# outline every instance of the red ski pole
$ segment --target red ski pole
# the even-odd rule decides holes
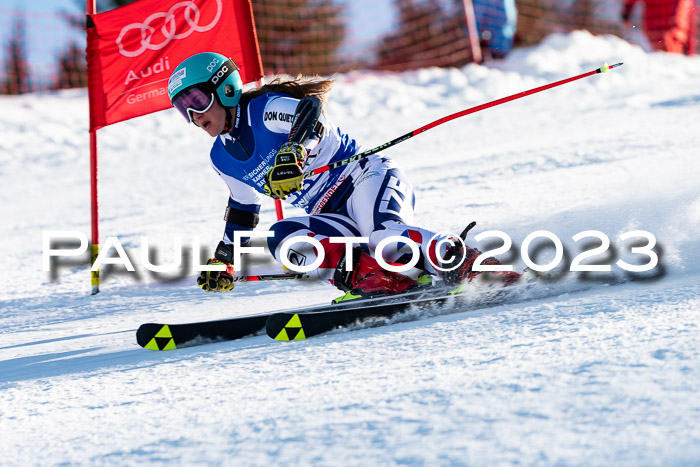
[[[359,160],[400,143],[442,124],[467,115],[492,107],[555,87],[599,73],[607,73],[611,69],[621,66],[624,63],[618,63],[611,66],[606,63],[600,68],[572,77],[525,91],[457,112],[439,119],[399,137],[374,148],[328,165],[320,167],[304,173],[304,178],[316,175],[348,164]]]

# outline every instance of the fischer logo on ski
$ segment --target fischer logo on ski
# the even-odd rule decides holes
[[[306,338],[300,319],[298,314],[294,314],[291,318],[283,328],[274,338],[275,340],[284,341],[297,340],[301,340]]]
[[[171,332],[168,325],[163,325],[162,327],[154,336],[144,347],[145,348],[151,350],[171,350],[176,349],[176,345]]]

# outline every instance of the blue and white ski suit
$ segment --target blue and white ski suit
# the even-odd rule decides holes
[[[289,194],[286,201],[305,210],[310,215],[284,219],[275,223],[271,228],[275,235],[268,239],[269,251],[280,262],[280,246],[288,238],[298,236],[311,236],[319,240],[330,237],[368,237],[369,241],[365,248],[371,252],[382,239],[391,236],[401,236],[409,238],[419,245],[421,254],[417,267],[432,273],[434,269],[426,258],[428,254],[435,263],[435,244],[444,252],[441,240],[446,236],[410,225],[413,221],[414,191],[403,171],[389,158],[377,154],[306,179],[301,192]],[[211,150],[211,161],[214,169],[227,184],[230,190],[229,209],[258,215],[264,193],[265,175],[273,164],[277,149],[288,140],[298,100],[285,94],[267,93],[249,100],[244,98],[233,111],[232,131],[218,137]],[[322,113],[319,119],[323,129],[314,133],[305,144],[309,152],[304,171],[327,165],[361,152],[365,149],[352,138],[338,128]],[[313,246],[307,243],[297,243],[288,253],[291,263],[302,265],[310,264],[317,258]],[[412,252],[406,244],[394,243],[383,250],[383,258],[389,262],[406,262]],[[234,243],[234,231],[250,231],[253,227],[239,224],[228,220],[222,241],[228,244]],[[311,274],[322,279],[331,279],[335,267],[332,258]]]

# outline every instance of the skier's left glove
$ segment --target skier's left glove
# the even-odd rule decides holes
[[[232,261],[232,247],[223,243],[223,241],[218,244],[214,258],[207,259],[207,265],[223,265],[226,269],[223,271],[202,271],[200,275],[197,279],[198,286],[207,292],[224,292],[232,290],[235,286],[234,281],[234,266],[228,261]]]
[[[303,184],[303,175],[302,168],[307,156],[307,152],[304,146],[298,143],[292,142],[286,142],[279,148],[275,157],[274,164],[267,173],[265,177],[265,185],[264,189],[266,194],[276,199],[286,199],[287,195],[294,192],[301,192]]]

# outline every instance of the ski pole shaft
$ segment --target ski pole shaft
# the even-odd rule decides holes
[[[303,174],[305,178],[319,174],[348,164],[362,159],[407,140],[440,125],[461,117],[492,107],[559,86],[574,81],[599,73],[607,73],[611,69],[621,66],[624,63],[618,63],[610,66],[606,63],[600,68],[575,76],[525,91],[457,112],[441,118],[372,149],[352,156],[348,158],[308,171]]]
[[[285,280],[306,279],[310,277],[308,274],[298,273],[284,273],[280,274],[266,274],[258,275],[238,276],[234,276],[233,282],[255,282],[260,281],[281,280]]]

